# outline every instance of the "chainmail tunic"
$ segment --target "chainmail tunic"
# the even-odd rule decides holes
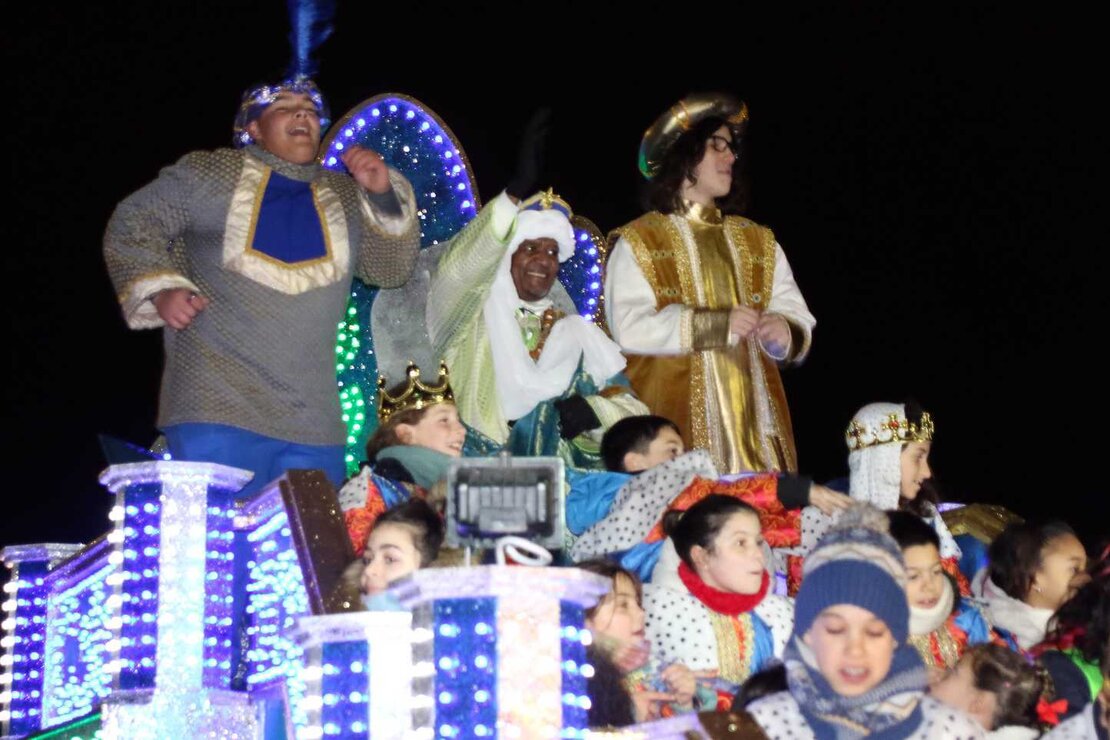
[[[164,325],[149,299],[160,290],[188,287],[212,301],[185,330],[164,329],[165,366],[157,419],[160,427],[192,422],[225,424],[300,444],[342,445],[345,441],[335,377],[336,327],[345,314],[353,274],[371,284],[396,288],[409,278],[419,249],[419,232],[411,186],[396,172],[389,173],[401,210],[392,214],[348,176],[323,169],[318,164],[295,165],[254,147],[191,153],[161,172],[158,178],[121,202],[109,222],[103,246],[108,269],[130,328],[152,328]],[[243,172],[270,170],[288,178],[312,184],[313,191],[331,193],[333,208],[328,217],[319,205],[321,226],[331,223],[330,243],[347,242],[346,258],[332,258],[327,277],[281,289],[270,287],[240,271],[228,268],[226,234],[235,217],[231,204],[251,203],[243,200]],[[262,256],[258,261],[281,281],[286,273],[295,274],[302,263],[286,264]]]

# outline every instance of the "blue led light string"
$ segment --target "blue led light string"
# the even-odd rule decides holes
[[[46,632],[46,651],[49,658],[45,670],[43,713],[43,727],[52,727],[90,713],[111,692],[114,674],[108,669],[116,654],[108,648],[116,636],[110,625],[116,614],[115,599],[120,598],[108,581],[113,574],[119,575],[118,566],[104,558],[90,565],[85,571],[86,575],[66,590],[51,595]]]
[[[575,254],[560,266],[558,277],[576,306],[580,315],[592,321],[600,322],[603,317],[602,261],[605,249],[604,238],[597,226],[588,219],[576,214],[573,219],[576,242]]]
[[[8,586],[15,589],[11,599],[15,608],[5,614],[16,621],[12,630],[5,630],[13,639],[10,653],[12,678],[8,705],[9,719],[9,735],[24,735],[39,729],[42,719],[41,708],[44,685],[44,647],[43,637],[46,622],[49,560],[30,560],[19,563]]]
[[[369,673],[370,669],[368,643],[364,641],[323,643],[322,650],[323,675],[321,684],[323,732],[325,736],[344,739],[365,738],[368,732],[369,694]]]
[[[434,605],[434,660],[437,671],[433,699],[435,703],[435,737],[447,740],[466,740],[495,737],[498,717],[497,684],[497,598],[481,598],[477,599],[438,599]]]
[[[306,717],[302,702],[305,695],[305,687],[300,668],[303,650],[286,635],[296,618],[310,613],[308,597],[286,514],[280,510],[247,535],[250,551],[246,602],[248,647],[245,657],[247,668],[246,682],[249,691],[264,690],[285,681],[293,722],[296,727],[305,727]]]
[[[562,677],[563,726],[561,738],[585,738],[590,701],[586,691],[587,678],[592,675],[593,667],[587,664],[586,647],[591,638],[584,625],[584,611],[581,606],[563,600],[560,604],[560,630]]]
[[[157,671],[157,622],[159,582],[159,562],[162,508],[160,498],[163,486],[159,483],[129,485],[122,495],[124,519],[120,530],[123,560],[121,569],[120,612],[119,688],[125,690],[154,688]]]
[[[234,496],[232,492],[211,487],[208,495],[204,627],[203,685],[208,688],[229,689],[231,681],[235,634],[235,569]]]

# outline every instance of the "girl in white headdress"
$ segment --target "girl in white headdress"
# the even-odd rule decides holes
[[[932,474],[928,459],[934,434],[934,426],[931,416],[914,403],[904,404],[877,402],[863,406],[853,417],[846,431],[846,440],[849,451],[849,494],[853,499],[871,504],[885,511],[904,510],[918,515],[934,528],[940,541],[940,556],[946,570],[957,579],[962,595],[969,595],[968,581],[957,569],[961,551],[937,510],[937,495],[929,484]],[[802,552],[808,552],[835,519],[810,506],[802,512]]]

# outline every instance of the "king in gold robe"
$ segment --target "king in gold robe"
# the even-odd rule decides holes
[[[648,213],[613,233],[605,283],[605,307],[610,330],[628,358],[626,373],[637,396],[655,413],[675,421],[689,447],[708,449],[719,471],[731,473],[753,470],[797,471],[797,462],[789,413],[778,365],[801,362],[808,352],[815,321],[796,283],[784,253],[770,230],[738,215],[723,217],[718,209],[686,201],[685,213]],[[784,318],[790,330],[790,343],[784,348],[765,346],[754,333],[750,338],[730,336],[729,311],[739,305]]]

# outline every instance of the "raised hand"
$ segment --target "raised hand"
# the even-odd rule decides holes
[[[520,140],[515,170],[506,188],[509,195],[517,200],[527,197],[535,191],[544,167],[546,144],[551,125],[551,109],[545,107],[537,110],[529,120],[524,129]]]
[[[373,193],[380,194],[390,191],[391,186],[388,174],[388,167],[378,153],[370,149],[355,145],[350,147],[341,155],[341,159],[353,179],[366,190]]]

